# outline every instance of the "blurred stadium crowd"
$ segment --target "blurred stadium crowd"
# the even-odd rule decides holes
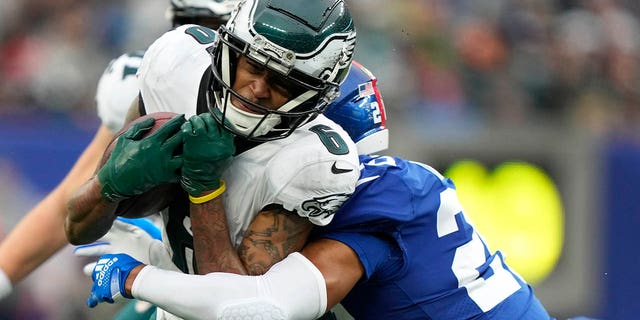
[[[630,0],[482,0],[409,0],[393,2],[378,0],[360,0],[349,2],[358,19],[359,38],[357,57],[378,76],[391,116],[440,121],[468,121],[480,125],[500,123],[510,124],[535,123],[584,127],[599,132],[635,126],[640,119],[639,59],[640,39],[639,5]],[[0,114],[49,110],[92,115],[94,110],[93,96],[97,79],[110,59],[124,52],[144,48],[169,26],[162,16],[167,4],[163,1],[5,0],[0,6]]]
[[[407,123],[417,130],[430,126],[489,128],[496,126],[532,126],[576,129],[596,135],[623,133],[636,136],[640,125],[640,3],[631,0],[353,0],[348,2],[357,20],[358,38],[356,57],[376,75],[385,100],[392,133],[396,124]],[[168,0],[1,0],[0,5],[0,118],[52,113],[97,125],[94,98],[97,81],[110,60],[125,52],[146,48],[158,36],[169,28],[169,22],[163,19]],[[89,284],[79,281],[79,285],[59,294],[71,298],[80,309],[70,310],[53,303],[45,303],[32,299],[28,308],[15,303],[11,312],[0,312],[0,319],[13,319],[11,313],[26,312],[15,316],[22,319],[84,318],[82,304]],[[39,200],[37,191],[33,195],[11,200],[24,202],[23,206],[3,207],[8,211],[0,214],[4,226],[2,234]],[[49,280],[47,295],[75,280],[63,277]],[[0,187],[0,199],[11,192]],[[68,267],[79,273],[80,263]]]
[[[605,133],[612,129],[633,128],[639,120],[640,104],[639,68],[640,28],[637,3],[609,0],[554,1],[550,0],[440,1],[408,0],[389,6],[383,1],[353,1],[360,15],[361,45],[359,55],[371,55],[383,51],[388,57],[379,57],[368,64],[379,76],[383,89],[392,117],[403,116],[421,121],[459,121],[482,126],[500,124],[511,125],[534,124],[584,127],[599,133]],[[385,79],[390,73],[395,78]]]

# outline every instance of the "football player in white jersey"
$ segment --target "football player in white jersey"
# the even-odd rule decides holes
[[[135,74],[140,64],[144,51],[124,54],[111,62],[103,74],[99,82],[96,97],[98,111],[102,124],[95,137],[64,180],[23,219],[0,246],[0,299],[11,293],[12,287],[64,246],[67,242],[60,228],[65,211],[65,203],[72,191],[93,172],[97,162],[114,133],[121,129],[130,101],[139,93]],[[215,1],[211,0],[172,0],[168,13],[174,27],[187,23],[194,23],[214,27],[227,21],[232,8],[240,0]],[[388,138],[384,124],[384,110],[380,100],[380,105],[376,102],[366,104],[366,112],[360,114],[367,118],[366,124],[377,125],[375,131],[367,130],[354,137],[360,149],[372,144],[382,144],[386,147]],[[112,239],[123,237],[123,233],[138,228],[134,225],[118,221],[115,225],[115,232],[101,242],[101,246],[94,246],[90,249],[77,250],[77,254],[88,255],[110,252],[134,252],[123,249],[124,241],[113,241]],[[154,238],[139,232],[131,233],[130,242],[138,241],[146,244],[152,242]],[[352,82],[351,99],[358,98],[357,87],[360,83]],[[341,119],[341,123],[349,132],[350,119]],[[363,72],[364,68],[354,63],[352,70]],[[134,254],[135,257],[144,261],[150,258]],[[43,236],[35,238],[31,236],[36,233]],[[363,105],[365,100],[358,100]],[[331,117],[341,115],[334,113]]]
[[[94,137],[62,181],[16,225],[0,245],[0,300],[12,293],[13,287],[61,249],[68,244],[63,227],[66,214],[66,202],[79,185],[91,177],[105,149],[116,132],[123,126],[130,103],[139,93],[136,73],[142,59],[143,51],[124,54],[110,62],[99,81],[96,94],[96,106],[102,122]],[[232,10],[240,0],[171,0],[171,5],[167,12],[174,27],[187,23],[198,23],[216,28],[227,21]],[[119,222],[115,225],[125,231],[135,227]],[[34,238],[34,234],[40,235]]]
[[[114,221],[118,201],[140,194],[157,185],[179,181],[186,192],[182,202],[164,211],[166,238],[173,251],[174,262],[185,272],[207,272],[226,269],[232,263],[239,273],[247,273],[233,247],[239,245],[245,232],[256,215],[276,217],[271,220],[296,229],[282,241],[295,239],[295,243],[281,244],[286,254],[301,249],[313,225],[324,225],[330,222],[335,211],[354,189],[358,174],[357,150],[344,129],[320,114],[338,94],[338,87],[349,71],[355,43],[355,31],[352,19],[343,1],[293,3],[286,1],[244,1],[220,34],[198,25],[181,26],[163,35],[146,52],[139,74],[141,94],[132,111],[141,110],[140,114],[167,111],[186,115],[187,122],[177,117],[149,136],[142,138],[140,134],[150,123],[137,124],[120,138],[109,160],[69,201],[69,213],[65,225],[70,243],[88,243],[103,235]],[[235,147],[236,152],[228,170],[224,170]],[[228,232],[221,232],[228,218],[230,222]],[[232,249],[227,252],[213,249],[219,246]],[[229,132],[235,135],[235,145],[230,143]],[[181,155],[175,155],[179,147],[184,150]]]
[[[388,148],[388,130],[386,126],[386,114],[383,101],[377,86],[377,79],[365,68],[354,61],[351,70],[342,84],[339,98],[328,106],[324,114],[342,126],[357,144],[358,153],[374,154]],[[273,263],[282,259],[284,257],[276,255],[277,251],[273,251],[268,257],[253,254],[249,255],[251,243],[259,243],[260,247],[269,248],[271,241],[266,237],[253,234],[245,234],[246,242],[241,246],[244,259],[254,266],[252,273],[263,273]],[[112,228],[107,236],[100,240],[99,244],[94,243],[87,245],[78,246],[74,252],[79,255],[90,256],[99,256],[105,253],[118,253],[119,245],[111,245],[104,247],[100,244],[106,241],[119,241],[111,238],[121,238],[124,234],[114,232]],[[158,242],[148,237],[139,237],[135,239],[127,239],[129,246],[140,248],[135,254],[128,253],[135,257],[162,254],[163,249],[158,246]],[[133,319],[131,315],[135,315],[137,319],[143,319],[133,309],[139,309],[140,301],[130,304],[117,316],[122,319]],[[156,260],[152,264],[156,264],[164,259],[152,258],[145,261]],[[166,266],[159,266],[164,269],[172,269]],[[139,252],[149,252],[150,254],[139,254]]]

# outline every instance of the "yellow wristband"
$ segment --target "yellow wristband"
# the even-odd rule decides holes
[[[192,203],[197,204],[199,204],[207,202],[214,199],[223,193],[226,189],[226,185],[224,181],[220,179],[220,184],[219,188],[208,194],[202,196],[196,197],[189,195],[189,199]]]

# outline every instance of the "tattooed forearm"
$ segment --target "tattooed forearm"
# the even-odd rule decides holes
[[[312,228],[312,224],[308,220],[285,210],[281,208],[261,212],[253,221],[251,225],[244,235],[243,241],[238,249],[238,253],[246,268],[248,273],[254,275],[265,273],[272,265],[285,258],[288,254],[301,250],[305,243]]]
[[[227,272],[239,274],[246,274],[244,267],[238,256],[238,255],[231,242],[223,203],[221,197],[201,204],[191,204],[190,209],[194,246],[194,253],[199,274],[206,274],[212,272]]]

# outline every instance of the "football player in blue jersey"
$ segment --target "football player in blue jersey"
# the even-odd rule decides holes
[[[327,280],[329,304],[339,301],[357,319],[551,319],[528,284],[508,267],[499,251],[491,252],[475,229],[458,200],[453,182],[425,164],[387,156],[360,156],[361,174],[356,191],[342,207],[330,225],[316,229],[310,243],[302,252],[317,266]],[[330,295],[335,288],[335,296]]]
[[[254,277],[220,273],[196,276],[182,274],[143,265],[126,255],[107,255],[100,258],[102,268],[95,271],[91,299],[96,302],[108,301],[118,294],[150,301],[178,315],[189,318],[223,318],[243,311],[243,301],[249,300],[272,313],[271,319],[297,318],[299,310],[312,305],[326,311],[339,302],[357,319],[551,319],[529,285],[507,266],[500,251],[491,252],[469,220],[457,198],[454,183],[427,165],[395,157],[363,155],[360,159],[361,165],[360,178],[355,192],[338,211],[335,218],[326,226],[315,228],[309,242],[300,253],[294,253],[275,265],[262,276]],[[270,252],[261,251],[260,245],[243,242],[257,259],[270,260]],[[169,292],[186,292],[179,297],[169,296]],[[108,285],[111,280],[119,285]],[[318,290],[320,294],[308,295]]]
[[[272,319],[298,318],[304,308],[317,307],[316,316],[340,302],[354,318],[362,319],[551,319],[529,285],[508,267],[499,251],[490,251],[467,217],[457,199],[453,183],[425,164],[387,156],[361,155],[360,176],[355,192],[338,211],[335,218],[326,226],[314,228],[309,242],[300,253],[293,253],[279,263],[262,239],[248,235],[241,245],[241,251],[250,262],[266,266],[275,265],[263,275],[256,277],[217,273],[200,276],[186,275],[143,265],[126,255],[107,255],[100,258],[100,267],[94,270],[94,283],[90,299],[94,303],[108,301],[119,295],[139,298],[156,304],[177,315],[189,318],[226,318],[245,311],[243,303],[249,301]],[[376,83],[366,72],[351,72],[351,91],[344,90],[336,103],[327,108],[325,113],[345,128],[357,144],[359,153],[376,153],[387,148],[388,139],[383,106],[378,94],[372,94],[367,85]],[[177,291],[185,293],[178,297],[169,294]],[[105,285],[113,280],[118,286]]]

